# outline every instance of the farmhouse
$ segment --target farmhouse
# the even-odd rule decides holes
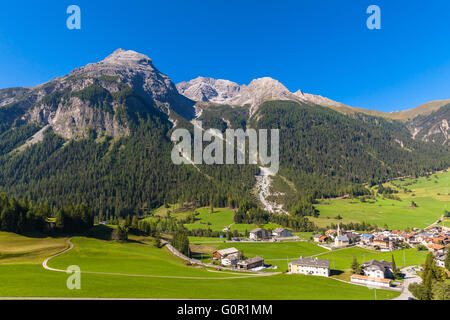
[[[239,254],[239,252],[236,248],[233,247],[229,248],[223,249],[213,252],[213,259],[217,260],[222,259],[228,256],[229,255],[235,254]]]
[[[393,275],[392,264],[383,260],[379,261],[375,260],[371,260],[362,264],[361,267],[363,271],[365,276],[372,278],[377,278],[381,279],[386,278],[392,278]]]
[[[320,276],[329,277],[330,273],[330,260],[325,259],[311,258],[304,258],[300,257],[299,260],[292,261],[289,265],[289,272],[295,274],[300,274]]]
[[[249,238],[252,240],[259,240],[268,239],[270,236],[270,232],[262,228],[255,228],[249,232]]]
[[[275,237],[279,238],[282,237],[290,237],[292,236],[292,232],[291,231],[280,227],[281,228],[276,228],[276,229],[272,231],[272,236]]]
[[[222,258],[221,263],[224,266],[233,266],[237,265],[238,262],[240,257],[238,253],[234,253],[236,254],[232,254],[225,256],[227,257]]]
[[[261,257],[257,256],[252,258],[251,258],[241,261],[237,263],[237,267],[240,269],[244,269],[248,270],[259,267],[263,267],[264,265],[264,259]]]
[[[390,279],[380,278],[375,278],[366,276],[358,275],[352,275],[351,278],[351,282],[358,283],[370,286],[381,287],[390,287],[391,285],[391,281]]]

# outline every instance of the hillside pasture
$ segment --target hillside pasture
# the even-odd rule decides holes
[[[363,202],[359,199],[343,199],[321,200],[316,208],[321,212],[319,218],[309,218],[316,224],[321,227],[327,227],[332,223],[367,222],[376,224],[380,227],[386,225],[392,229],[403,229],[415,227],[421,229],[437,221],[448,207],[450,200],[449,192],[450,172],[442,172],[430,176],[413,179],[412,178],[394,181],[386,184],[386,186],[390,186],[400,191],[394,196],[398,196],[400,200],[389,199],[381,195],[377,195],[376,199],[369,199]],[[411,206],[412,200],[416,203],[417,207]],[[343,218],[338,220],[338,215]]]
[[[0,264],[29,263],[41,263],[45,258],[62,250],[66,247],[65,238],[51,238],[38,235],[34,237],[29,236],[25,236],[7,232],[0,232]]]

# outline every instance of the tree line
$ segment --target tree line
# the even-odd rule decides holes
[[[4,194],[0,194],[0,230],[19,234],[39,232],[40,233],[63,233],[70,234],[83,232],[93,227],[94,217],[92,210],[84,203],[77,205],[69,204],[58,210],[51,208],[47,202],[36,204],[32,201],[24,199],[19,201],[13,197],[9,197]]]

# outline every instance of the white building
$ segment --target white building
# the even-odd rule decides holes
[[[213,252],[213,259],[216,260],[222,259],[230,255],[237,254],[239,254],[239,252],[236,248],[232,247],[230,248],[223,249]]]
[[[237,253],[229,255],[228,255],[224,258],[222,258],[221,263],[224,266],[236,266],[239,260],[239,254]]]
[[[292,232],[289,230],[282,228],[276,228],[276,229],[272,231],[272,236],[275,237],[279,238],[286,237],[290,237],[292,236]]]
[[[390,279],[380,278],[374,278],[366,276],[358,275],[352,275],[351,278],[351,282],[362,284],[373,287],[390,287],[392,282]]]
[[[375,260],[371,260],[362,264],[361,267],[363,271],[365,276],[372,278],[384,279],[385,278],[392,278],[393,275],[392,264],[383,260],[379,261]]]
[[[300,259],[292,261],[289,265],[289,272],[295,274],[300,274],[320,276],[329,277],[330,273],[330,261],[326,259],[310,258],[304,258],[300,257]]]
[[[270,236],[270,232],[262,228],[255,228],[249,232],[249,239],[254,240],[261,240],[268,239]]]

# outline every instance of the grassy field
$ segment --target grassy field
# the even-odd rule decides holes
[[[231,247],[236,247],[239,251],[244,252],[245,256],[249,257],[260,256],[265,259],[266,263],[274,265],[280,268],[280,271],[286,271],[288,263],[295,259],[297,259],[301,256],[305,257],[310,256],[328,251],[310,242],[281,242],[269,243],[255,242],[253,243],[231,243],[221,244],[217,247],[220,249]]]
[[[295,232],[292,234],[299,236],[301,239],[306,240],[312,240],[310,239],[314,236],[314,232]]]
[[[254,224],[234,224],[234,210],[229,208],[215,208],[212,214],[209,207],[204,207],[202,208],[198,208],[194,210],[189,211],[180,213],[173,213],[172,215],[177,216],[175,217],[184,216],[183,217],[195,211],[199,213],[196,217],[197,220],[193,223],[185,224],[185,227],[190,230],[195,229],[210,229],[213,231],[222,231],[226,227],[230,227],[231,232],[232,231],[236,230],[243,234],[246,231],[250,231],[259,226]],[[267,229],[274,229],[280,226],[279,225],[271,223],[260,225]],[[164,215],[167,209],[159,208],[156,212],[157,215],[165,216]]]
[[[331,223],[365,222],[375,223],[382,228],[386,223],[390,229],[405,229],[411,227],[424,228],[439,219],[446,209],[449,210],[450,197],[449,192],[450,172],[436,173],[429,178],[423,177],[416,179],[411,179],[397,180],[390,183],[386,184],[399,190],[398,196],[401,201],[388,199],[379,196],[374,200],[370,200],[366,202],[362,202],[357,199],[329,200],[321,201],[317,208],[320,212],[320,218],[311,218],[311,220],[319,226],[324,227],[331,225]],[[411,207],[411,201],[414,201],[419,207]],[[344,219],[340,220],[335,219],[339,215]],[[402,188],[407,188],[409,192],[405,192]]]
[[[374,291],[361,286],[357,286],[340,282],[330,279],[297,275],[278,275],[269,277],[220,280],[199,280],[152,278],[100,275],[94,274],[82,274],[81,281],[81,290],[67,290],[66,285],[67,276],[65,273],[48,271],[37,265],[19,265],[0,265],[0,297],[64,297],[145,298],[214,299],[326,299],[337,300],[341,299],[356,300],[367,300],[374,299]],[[399,293],[383,290],[377,290],[377,298],[381,300],[396,297]],[[255,288],[264,288],[264,290],[255,290]]]
[[[274,243],[235,243],[215,244],[213,248],[220,249],[234,247],[243,252],[246,256],[251,257],[258,255],[264,257],[267,264],[271,264],[277,266],[282,271],[286,271],[289,262],[302,256],[305,257],[316,256],[321,259],[329,259],[331,263],[331,269],[343,271],[349,269],[354,256],[356,256],[360,264],[371,259],[391,261],[393,254],[398,267],[420,264],[424,263],[427,252],[411,249],[389,252],[382,252],[356,247],[347,248],[339,250],[331,251],[322,248],[311,242],[296,242]]]
[[[190,236],[189,239],[190,243],[222,243],[226,241],[226,236],[225,238],[211,237],[196,237]]]
[[[450,227],[450,218],[444,218],[439,225],[447,227]]]
[[[46,270],[39,264],[25,264],[21,263],[0,265],[0,297],[84,297],[181,298],[204,299],[373,299],[373,293],[368,288],[317,277],[281,274],[272,276],[235,279],[236,275],[228,272],[210,272],[204,269],[186,266],[185,263],[169,254],[165,249],[158,249],[149,245],[142,239],[124,243],[81,237],[77,237],[72,240],[74,245],[73,249],[48,261],[52,268],[65,269],[70,265],[79,265],[82,271],[136,274],[135,276],[96,274],[81,274],[81,290],[68,290],[66,287],[67,273]],[[380,290],[376,293],[379,299],[387,299],[395,297],[398,293]],[[305,246],[304,250],[310,252],[315,251]],[[145,275],[154,275],[162,277],[145,277]],[[254,290],[258,287],[267,290]],[[172,277],[188,277],[186,278],[170,278]],[[2,234],[4,238],[10,236]]]
[[[210,229],[214,231],[222,231],[226,227],[234,223],[233,219],[234,215],[234,211],[230,209],[226,208],[215,208],[212,214],[209,208],[199,208],[195,210],[200,214],[196,216],[197,222],[189,224],[185,224],[185,227],[189,229]]]
[[[45,258],[62,250],[66,247],[65,238],[50,238],[46,237],[36,238],[23,236],[12,233],[0,232],[0,264],[32,263],[41,263]]]
[[[323,259],[329,259],[330,261],[331,268],[334,269],[343,271],[350,268],[354,255],[360,264],[366,261],[374,259],[377,260],[385,260],[391,263],[393,254],[397,267],[422,264],[425,262],[427,251],[418,251],[415,249],[411,249],[389,252],[377,252],[375,251],[357,247],[353,247],[340,250],[331,251],[317,257]]]
[[[202,268],[190,267],[186,266],[185,262],[169,253],[165,248],[160,249],[156,248],[151,244],[147,244],[143,242],[137,242],[125,243],[77,237],[71,240],[75,247],[72,250],[51,260],[48,265],[53,268],[60,269],[65,269],[70,265],[74,264],[80,266],[81,270],[92,272],[119,273],[148,275],[163,276],[168,275],[175,276],[198,277],[226,277],[230,275],[226,274],[219,274],[206,271]]]

